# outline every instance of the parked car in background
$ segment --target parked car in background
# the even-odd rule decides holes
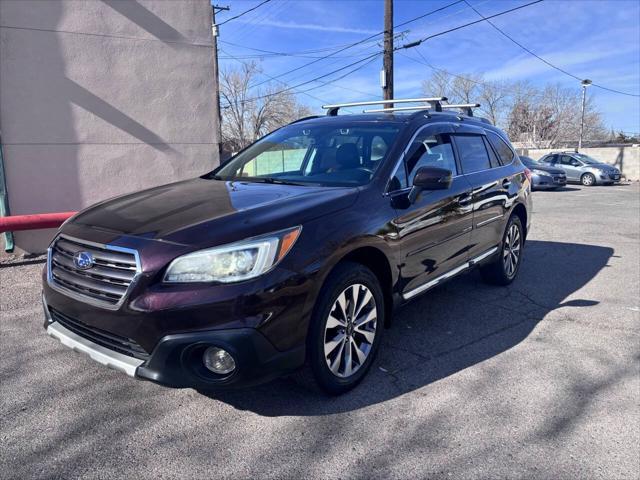
[[[621,172],[617,168],[592,158],[587,155],[576,152],[553,152],[542,157],[539,162],[560,168],[566,173],[568,182],[578,182],[585,186],[604,185],[619,182],[621,177]]]
[[[566,185],[567,179],[565,172],[562,169],[543,164],[536,161],[529,157],[520,155],[519,157],[525,166],[531,171],[532,177],[532,190],[549,189],[555,189]]]
[[[354,387],[369,370],[393,309],[466,270],[478,267],[485,281],[499,285],[509,285],[518,275],[531,218],[530,174],[516,154],[505,133],[482,119],[446,111],[434,98],[435,110],[420,105],[413,114],[390,112],[337,116],[338,106],[331,106],[328,116],[301,119],[262,138],[213,171],[200,177],[104,201],[75,215],[63,225],[50,246],[42,285],[46,332],[70,348],[85,353],[98,362],[134,376],[170,386],[206,390],[259,383],[303,367],[316,384],[330,394],[340,394]]]

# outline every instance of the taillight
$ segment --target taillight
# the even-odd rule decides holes
[[[532,174],[530,170],[527,168],[525,168],[524,171],[524,173],[527,179],[531,182],[532,178]]]

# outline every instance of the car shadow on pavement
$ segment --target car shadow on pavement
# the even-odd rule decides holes
[[[461,276],[427,293],[396,312],[390,329],[386,329],[378,357],[362,383],[352,391],[340,397],[331,397],[310,390],[287,378],[254,388],[206,394],[212,398],[240,409],[267,416],[314,416],[352,411],[389,400],[441,380],[509,350],[527,338],[538,324],[551,311],[561,308],[590,308],[600,302],[586,298],[569,298],[594,278],[608,263],[613,254],[613,248],[590,245],[529,240],[526,245],[523,262],[517,280],[508,287],[497,287],[483,284],[477,271]]]
[[[561,187],[549,189],[539,189],[533,190],[536,192],[563,192],[574,191],[578,191],[581,189],[574,186],[564,186],[566,187]]]

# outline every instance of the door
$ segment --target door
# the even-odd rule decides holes
[[[389,183],[388,195],[396,212],[394,223],[397,233],[393,246],[404,261],[400,266],[403,296],[409,298],[431,280],[444,274],[466,262],[467,252],[472,226],[471,188],[464,176],[459,175],[459,170],[455,157],[451,139],[453,128],[450,124],[431,124],[418,131],[404,153]],[[451,187],[445,190],[422,191],[412,204],[408,197],[414,177],[418,169],[424,166],[434,166],[451,170],[453,177]]]
[[[572,157],[568,155],[560,155],[559,163],[559,167],[564,170],[567,176],[567,180],[575,181],[579,181],[582,173],[581,166],[582,166],[580,162]]]
[[[512,162],[514,153],[509,149],[511,158],[501,159],[491,145],[490,141],[497,142],[502,140],[493,138],[489,140],[485,135],[483,129],[467,126],[458,127],[454,136],[455,144],[463,174],[472,187],[473,229],[470,240],[469,257],[473,259],[492,251],[501,241],[509,209],[517,195],[517,186],[514,182],[513,169],[508,165]]]

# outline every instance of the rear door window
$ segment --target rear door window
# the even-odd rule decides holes
[[[464,174],[467,174],[489,169],[491,168],[490,159],[482,137],[478,135],[455,135],[455,142],[458,150],[461,166]]]

